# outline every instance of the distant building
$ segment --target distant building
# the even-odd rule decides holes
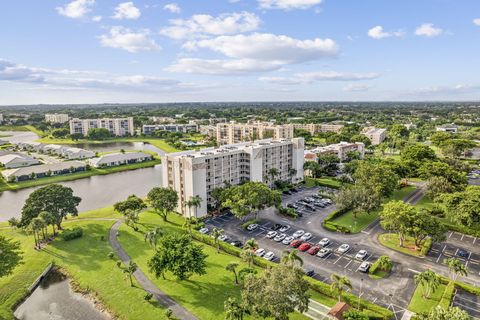
[[[269,174],[270,169],[274,168],[278,170],[278,176],[274,179],[286,181],[297,182],[303,180],[304,146],[304,138],[295,138],[293,139],[282,139],[278,140],[270,139],[226,145],[219,148],[208,148],[197,151],[193,150],[167,154],[162,157],[163,186],[172,188],[178,192],[179,196],[177,211],[188,217],[193,214],[185,204],[193,196],[198,196],[203,200],[196,213],[199,216],[205,216],[207,212],[207,207],[213,204],[212,191],[217,188],[224,187],[225,183],[236,185],[246,181],[257,181],[272,184]]]
[[[316,161],[318,155],[331,154],[336,156],[342,161],[346,160],[349,152],[358,152],[361,159],[363,159],[365,154],[365,146],[362,142],[353,143],[345,142],[341,142],[337,144],[333,144],[326,146],[322,147],[318,147],[314,149],[308,150],[305,151],[305,161]]]
[[[9,141],[0,139],[0,146],[5,145],[11,143]]]
[[[157,124],[153,125],[143,125],[142,130],[143,134],[147,135],[151,135],[152,134],[156,131],[179,132],[183,133],[194,132],[198,131],[198,127],[199,128],[197,124]]]
[[[92,166],[97,168],[106,167],[117,166],[119,165],[130,164],[147,161],[152,159],[152,155],[144,153],[138,152],[130,152],[126,153],[117,153],[107,154],[100,157],[94,158],[87,160],[87,163]]]
[[[133,117],[126,118],[113,118],[91,119],[81,119],[75,118],[70,120],[70,134],[81,134],[86,137],[90,129],[99,128],[104,128],[108,130],[112,135],[117,136],[127,136],[134,135],[135,131],[134,130]]]
[[[92,151],[79,148],[66,148],[63,152],[63,157],[70,160],[77,159],[86,159],[95,157],[95,152]]]
[[[404,124],[405,128],[408,130],[410,130],[416,128],[416,125],[413,123],[407,123],[409,124]]]
[[[28,167],[13,169],[5,170],[1,172],[2,175],[6,181],[10,182],[27,180],[37,178],[41,178],[45,177],[71,173],[82,171],[86,171],[86,167],[85,163],[78,161],[66,161],[56,163],[39,165]]]
[[[19,142],[14,145],[21,150],[33,152],[43,153],[57,156],[65,158],[70,160],[79,159],[84,159],[91,158],[95,156],[95,152],[88,150],[72,147],[63,146],[59,145],[51,144],[46,145],[41,143],[35,142]]]
[[[53,114],[45,114],[45,122],[53,124],[61,124],[65,123],[69,121],[69,117],[68,114],[60,114],[57,113]]]
[[[380,128],[371,127],[367,127],[363,129],[362,134],[369,138],[373,146],[374,145],[378,145],[384,141],[386,137],[386,129]]]
[[[0,114],[0,124],[2,124],[4,120],[3,114]]]
[[[151,116],[153,117],[149,117],[149,121],[150,120],[157,123],[172,123],[176,120],[174,118],[168,117],[163,117]]]
[[[344,127],[344,125],[331,123],[317,124],[309,123],[311,124],[301,124],[295,123],[291,125],[296,129],[300,129],[308,131],[310,134],[314,135],[321,132],[330,132],[339,133]]]
[[[36,159],[27,155],[22,154],[18,153],[11,153],[13,154],[8,154],[0,156],[0,163],[3,167],[8,169],[24,167],[35,165],[39,164],[40,162]]]
[[[436,129],[437,132],[458,133],[458,126],[454,124],[444,124],[446,125],[437,126]]]
[[[217,131],[216,135],[217,141],[220,145],[240,143],[240,142],[258,140],[271,138],[275,140],[282,139],[292,139],[294,136],[294,129],[292,125],[276,125],[272,123],[258,122],[251,123],[221,123],[217,124]]]
[[[217,127],[212,125],[203,125],[199,127],[199,132],[204,135],[206,135],[209,137],[215,138],[216,140],[217,132]]]

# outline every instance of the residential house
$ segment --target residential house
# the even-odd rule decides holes
[[[5,180],[9,182],[21,181],[52,176],[77,172],[84,171],[86,170],[86,164],[82,162],[78,161],[67,161],[61,162],[48,164],[44,164],[35,166],[12,169],[2,171],[1,173]]]
[[[113,153],[104,155],[100,157],[89,159],[87,161],[88,164],[96,168],[108,167],[129,164],[142,162],[150,160],[153,158],[150,154],[139,152],[128,152],[126,153]]]
[[[38,160],[31,157],[30,156],[18,153],[14,153],[10,154],[7,154],[0,156],[0,164],[4,167],[8,169],[24,167],[35,165],[39,164],[40,162]]]

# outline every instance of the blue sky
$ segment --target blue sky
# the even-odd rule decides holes
[[[364,100],[478,100],[480,89],[480,0],[197,0],[145,0],[123,1],[101,0],[3,0],[0,18],[0,104],[138,102],[211,101]]]

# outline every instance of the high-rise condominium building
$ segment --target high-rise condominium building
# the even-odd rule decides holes
[[[185,216],[206,216],[208,206],[214,204],[211,194],[214,189],[224,187],[226,183],[237,185],[245,181],[257,181],[272,185],[271,168],[277,169],[278,175],[273,179],[294,182],[300,182],[303,178],[304,148],[304,139],[300,138],[275,140],[269,139],[226,145],[219,148],[208,148],[197,151],[188,151],[166,154],[162,159],[163,186],[172,188],[178,192],[179,201],[177,210]],[[186,206],[187,201],[194,196],[199,196],[202,200],[201,205],[195,212]]]
[[[380,128],[371,127],[367,127],[363,129],[362,134],[369,138],[373,146],[374,145],[378,145],[384,141],[386,137],[386,129]]]
[[[196,124],[178,124],[172,123],[174,124],[163,124],[147,125],[143,125],[142,130],[143,134],[148,135],[152,134],[156,131],[160,131],[177,132],[185,133],[198,131],[199,126]]]
[[[237,143],[245,141],[251,141],[259,139],[266,139],[270,138],[275,139],[292,139],[294,136],[294,130],[293,126],[289,124],[285,125],[277,125],[270,123],[259,122],[255,123],[221,123],[217,124],[217,141],[220,145]]]
[[[85,136],[87,135],[90,129],[99,128],[104,128],[108,130],[112,135],[119,136],[126,136],[134,134],[134,126],[132,116],[127,118],[113,118],[91,119],[79,119],[75,118],[70,120],[70,134],[81,134]]]
[[[45,122],[53,124],[60,124],[65,123],[69,121],[69,117],[68,114],[62,114],[57,113],[53,114],[45,114]]]

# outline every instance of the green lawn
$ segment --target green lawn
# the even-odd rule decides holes
[[[314,178],[306,177],[305,180],[305,187],[309,187],[320,186],[318,185],[330,187],[337,189],[341,187],[342,183],[339,181],[332,178],[327,177],[321,178]]]
[[[91,168],[90,170],[68,174],[60,175],[55,176],[17,182],[7,183],[4,179],[0,177],[0,192],[8,190],[16,190],[31,187],[61,182],[76,180],[98,175],[104,175],[112,173],[133,170],[150,167],[154,166],[161,163],[160,159],[155,159],[155,160],[138,163],[105,168]]]
[[[403,244],[403,247],[400,247],[399,242],[399,238],[398,234],[388,233],[383,234],[379,235],[378,239],[380,243],[384,246],[399,252],[413,256],[422,257],[423,255],[420,250],[415,250],[415,244],[413,238],[409,237],[406,238]],[[423,246],[431,246],[431,239],[427,239]]]
[[[419,208],[423,208],[428,209],[432,208],[434,206],[434,202],[433,201],[430,197],[426,196],[425,196],[417,202],[415,206]]]
[[[413,312],[417,313],[424,312],[428,312],[432,309],[438,305],[446,288],[446,284],[440,284],[436,291],[430,295],[430,298],[426,299],[422,297],[422,285],[418,285],[412,297],[409,305],[407,309]]]
[[[39,130],[34,127],[30,125],[19,126],[7,125],[2,125],[4,126],[0,126],[0,131],[21,131],[25,132],[27,131],[31,131],[35,133],[40,136],[44,135],[44,132],[40,130]]]

